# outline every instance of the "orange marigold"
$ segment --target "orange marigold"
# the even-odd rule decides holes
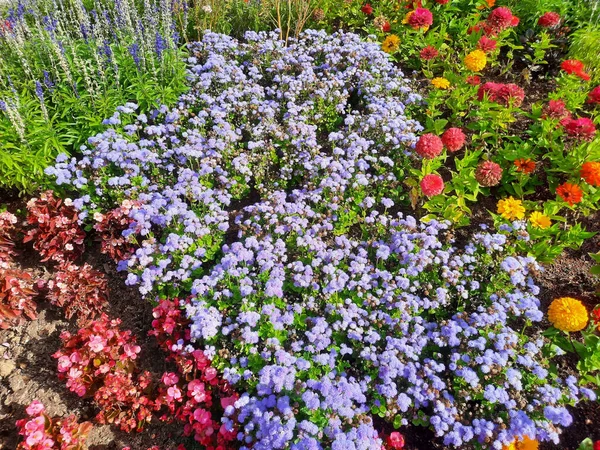
[[[571,206],[582,201],[583,197],[583,191],[578,185],[566,182],[561,185],[557,187],[556,192],[561,198]]]
[[[581,177],[589,184],[593,186],[600,186],[600,162],[585,162],[582,166],[580,173]]]
[[[534,161],[529,158],[519,158],[514,161],[514,165],[516,166],[516,170],[519,172],[526,174],[531,174],[535,169],[536,165]]]

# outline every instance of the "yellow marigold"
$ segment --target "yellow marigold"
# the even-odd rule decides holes
[[[548,319],[558,330],[569,332],[580,331],[586,327],[588,320],[588,313],[584,305],[579,300],[568,297],[554,299],[548,310]]]
[[[533,440],[526,436],[524,439],[516,441],[508,445],[503,446],[502,450],[539,450],[539,444],[537,440]]]
[[[478,49],[471,52],[465,57],[464,62],[468,69],[474,72],[478,72],[485,68],[487,61],[486,55],[484,51]]]
[[[383,51],[387,53],[393,53],[395,52],[399,49],[400,39],[397,35],[391,35],[387,36],[381,45]]]
[[[551,227],[551,221],[549,217],[539,211],[535,211],[531,213],[529,219],[531,224],[536,228],[545,229]]]
[[[431,80],[432,85],[437,88],[440,89],[448,89],[450,86],[450,82],[446,78],[440,77],[436,77]]]
[[[497,206],[498,213],[504,218],[508,220],[523,219],[525,215],[525,209],[522,204],[520,200],[516,199],[511,196],[511,197],[506,198],[498,201]]]

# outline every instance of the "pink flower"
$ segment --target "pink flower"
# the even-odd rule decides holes
[[[479,39],[478,44],[478,48],[483,51],[487,53],[493,52],[496,49],[497,43],[496,41],[485,36],[483,36]]]
[[[102,351],[104,349],[106,345],[106,341],[102,336],[96,335],[91,335],[89,340],[88,345],[92,351],[98,353]]]
[[[558,119],[563,119],[570,116],[570,112],[566,108],[565,102],[561,100],[550,100],[547,105],[543,109],[543,113],[542,118]]]
[[[69,357],[70,356],[62,355],[58,360],[58,371],[62,373],[62,372],[66,372],[72,365],[71,361]]]
[[[166,386],[170,386],[174,385],[179,381],[179,377],[175,373],[171,372],[167,373],[164,373],[162,377],[162,381]]]
[[[182,397],[181,392],[176,386],[172,386],[167,389],[167,395],[169,399],[178,399]]]
[[[503,30],[511,26],[513,22],[513,17],[512,13],[510,9],[505,7],[501,7],[494,9],[488,17],[487,22],[488,25],[493,31],[498,32]]]
[[[464,145],[466,141],[466,136],[460,128],[452,127],[454,128],[450,128],[444,132],[441,138],[444,145],[450,152],[455,152],[461,149]]]
[[[587,118],[580,118],[576,119],[566,119],[560,122],[569,136],[584,140],[589,141],[593,140],[596,132],[595,126],[591,119]]]
[[[431,26],[433,23],[433,17],[432,12],[425,8],[416,8],[412,13],[408,19],[408,24],[415,28],[425,28]]]
[[[204,401],[207,397],[204,384],[201,380],[195,379],[188,384],[188,395],[192,397],[195,401],[199,403]]]
[[[388,438],[387,439],[387,444],[393,449],[400,449],[404,448],[405,443],[403,435],[398,432],[392,432]]]
[[[499,184],[502,177],[503,170],[498,164],[491,161],[482,161],[477,167],[475,173],[475,177],[479,184],[486,187],[490,187]]]
[[[45,410],[45,408],[43,404],[37,400],[34,400],[26,409],[27,414],[31,416],[37,415],[41,413]]]
[[[216,369],[212,367],[208,367],[205,371],[204,373],[204,377],[209,381],[213,379],[217,376],[217,371]]]
[[[600,85],[599,85],[591,91],[588,95],[587,103],[596,104],[600,104]]]
[[[443,180],[439,175],[435,174],[431,174],[424,176],[420,183],[421,190],[425,196],[430,197],[441,194],[444,189],[444,184]]]
[[[137,355],[140,351],[141,350],[140,346],[137,345],[125,344],[123,348],[124,351],[126,356],[131,358],[132,359],[136,359]]]
[[[201,424],[205,424],[210,422],[211,418],[211,413],[201,408],[197,408],[193,413],[193,417],[195,421]]]
[[[439,155],[443,150],[443,144],[441,139],[437,136],[433,134],[429,133],[421,136],[416,144],[415,149],[416,153],[422,157],[428,159],[432,159]]]
[[[522,103],[525,97],[525,93],[523,89],[515,84],[510,83],[501,86],[497,93],[497,102],[506,106],[508,106],[511,104],[515,107],[519,107]]]
[[[555,12],[545,12],[538,20],[538,25],[544,28],[553,28],[559,25],[561,18],[559,14]]]

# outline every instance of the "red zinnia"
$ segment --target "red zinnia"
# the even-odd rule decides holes
[[[472,86],[480,85],[481,81],[481,79],[479,76],[475,75],[471,75],[466,78],[466,82],[469,84],[474,85]]]
[[[415,28],[423,28],[431,26],[433,23],[433,17],[432,12],[425,8],[416,8],[413,12],[408,19],[408,24]]]
[[[584,71],[584,65],[581,61],[573,59],[574,60],[566,60],[561,63],[561,68],[569,74],[573,74],[585,80],[589,80],[591,76]]]
[[[589,184],[593,186],[600,186],[600,162],[585,162],[582,166],[580,173],[581,177]]]
[[[497,102],[506,106],[512,103],[513,106],[518,107],[522,104],[525,94],[523,89],[515,84],[510,83],[501,86],[497,92]]]
[[[426,47],[422,49],[420,53],[420,57],[424,60],[430,60],[436,58],[439,54],[438,50],[435,47],[431,46],[426,46]]]
[[[365,14],[370,15],[373,13],[373,9],[371,5],[368,3],[366,3],[361,9],[361,11]]]
[[[566,182],[561,185],[557,187],[556,192],[561,198],[571,206],[582,201],[583,197],[583,191],[578,185]]]
[[[437,3],[441,5],[445,5],[445,4],[449,3],[449,0],[435,0],[436,2]]]
[[[391,31],[391,27],[390,23],[386,21],[382,26],[382,31],[386,33],[390,31]]]
[[[491,101],[497,101],[497,94],[499,90],[502,86],[502,84],[493,82],[487,82],[479,87],[477,95],[479,101],[483,100],[485,96]]]
[[[503,170],[498,164],[491,161],[482,161],[477,167],[475,173],[475,177],[479,184],[486,187],[496,186],[501,181],[502,175]]]
[[[476,33],[482,30],[483,24],[481,23],[479,23],[475,25],[468,28],[467,33],[468,34]]]
[[[443,180],[439,175],[435,174],[431,174],[424,176],[420,183],[421,190],[425,196],[430,197],[441,194],[444,189],[444,184]]]
[[[565,102],[561,100],[550,100],[547,105],[543,108],[543,113],[542,118],[559,119],[563,119],[570,116],[570,112],[566,108]]]
[[[589,141],[593,140],[596,131],[595,126],[591,119],[587,118],[579,118],[577,119],[566,119],[561,122],[566,132],[569,136]]]
[[[600,85],[599,85],[590,92],[588,96],[587,103],[591,103],[600,104]]]
[[[505,7],[500,7],[493,10],[487,19],[487,23],[491,29],[491,31],[498,32],[503,30],[513,25],[513,17],[512,13],[510,9]]]
[[[441,139],[437,136],[433,134],[429,133],[421,136],[420,137],[415,147],[415,151],[423,158],[432,159],[439,155],[443,150],[443,143]]]
[[[489,53],[495,50],[497,45],[497,42],[485,36],[482,36],[479,40],[477,45],[479,49],[487,53]]]
[[[519,25],[520,21],[519,17],[513,16],[511,20],[511,24],[510,25],[511,27],[515,27]]]
[[[466,136],[460,128],[452,127],[454,128],[450,128],[444,132],[441,138],[443,143],[448,150],[452,152],[455,152],[461,149],[464,145],[466,140]]]
[[[561,18],[559,14],[555,12],[545,12],[538,20],[538,25],[544,28],[552,28],[557,26],[560,22]]]
[[[595,442],[594,441],[593,450],[600,450],[600,440],[599,440]]]

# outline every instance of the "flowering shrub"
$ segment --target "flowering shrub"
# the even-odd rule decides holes
[[[1,212],[0,217],[0,329],[5,329],[19,324],[25,316],[31,319],[35,319],[37,306],[34,299],[38,294],[32,275],[28,271],[18,268],[13,261],[13,257],[17,254],[14,248],[18,229],[16,216],[8,212]]]
[[[32,228],[26,234],[24,242],[33,241],[34,248],[38,251],[45,261],[50,259],[57,262],[73,261],[83,253],[85,233],[78,224],[77,212],[71,205],[56,197],[49,191],[41,194],[39,198],[33,198],[27,202],[28,215],[26,220]]]
[[[82,266],[67,263],[60,266],[46,285],[48,290],[47,298],[51,303],[64,309],[66,318],[70,319],[73,315],[77,316],[78,323],[82,325],[87,321],[99,315],[107,303],[107,295],[108,289],[106,280],[101,272],[95,270],[87,263]]]
[[[74,415],[62,419],[52,418],[45,413],[45,406],[35,399],[26,409],[29,418],[17,421],[17,426],[19,434],[25,439],[17,445],[17,450],[84,450],[86,438],[92,427],[90,422],[79,423]]]
[[[63,347],[52,356],[57,359],[58,365],[59,377],[66,380],[68,389],[80,396],[92,396],[101,409],[96,418],[100,423],[114,423],[125,431],[141,430],[146,422],[151,420],[153,402],[146,394],[145,390],[150,386],[151,378],[148,372],[139,373],[135,361],[140,349],[130,331],[119,330],[120,319],[111,320],[103,313],[100,318],[81,329],[74,336],[67,332],[60,333]]]
[[[134,246],[131,241],[136,237],[135,233],[128,232],[128,238],[123,236],[123,232],[128,230],[133,221],[129,216],[132,208],[138,204],[125,199],[120,206],[110,211],[106,214],[96,213],[94,216],[95,223],[93,227],[97,233],[101,244],[101,252],[110,256],[115,262],[119,262],[129,257],[134,251]]]

